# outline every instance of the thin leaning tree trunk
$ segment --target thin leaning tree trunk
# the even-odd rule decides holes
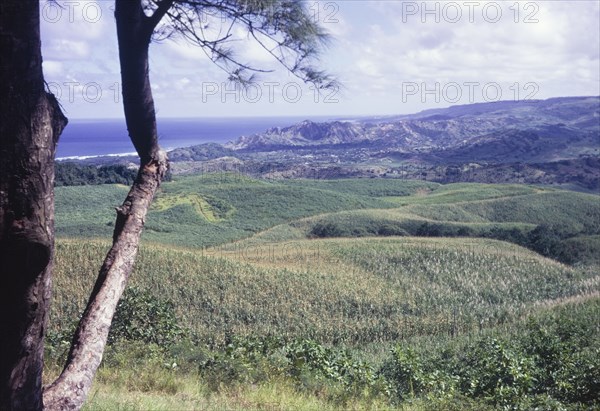
[[[136,257],[147,211],[167,169],[167,160],[165,154],[141,167],[135,182],[122,206],[117,209],[117,218],[112,247],[108,253],[74,338],[65,368],[57,380],[44,390],[44,407],[50,410],[76,410],[81,408],[91,387],[94,376],[101,362],[111,323],[119,300],[124,290]]]
[[[86,309],[76,331],[65,367],[59,378],[44,390],[44,406],[50,410],[77,410],[81,408],[90,390],[94,376],[101,362],[113,316],[133,268],[146,215],[155,194],[168,168],[168,160],[165,152],[161,150],[158,144],[154,103],[149,80],[148,50],[153,29],[159,19],[159,15],[153,18],[145,17],[139,0],[117,0],[115,10],[125,114],[129,135],[141,160],[140,171],[123,205],[118,208],[112,247],[108,253],[100,272]],[[165,2],[159,10],[164,14],[170,2]]]

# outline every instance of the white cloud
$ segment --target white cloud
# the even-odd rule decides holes
[[[176,81],[174,85],[176,90],[182,91],[186,89],[189,85],[191,82],[191,80],[189,78],[185,77]]]
[[[239,55],[241,62],[253,64],[256,67],[260,67],[264,69],[269,69],[275,65],[275,58],[262,46],[256,41],[252,39],[247,39],[242,41],[238,49],[240,53]],[[262,39],[263,43],[268,47],[275,47],[272,41],[268,39]]]
[[[62,62],[58,61],[49,60],[45,60],[44,62],[43,60],[43,71],[45,76],[48,77],[57,77],[62,75],[63,73],[63,66]]]
[[[438,84],[474,82],[484,83],[497,82],[507,87],[518,82],[520,87],[529,82],[539,84],[538,98],[562,95],[600,94],[600,1],[542,1],[478,2],[472,23],[464,2],[426,2],[429,10],[438,6],[438,16],[425,13],[421,9],[410,15],[410,7],[422,8],[422,1],[361,1],[321,2],[309,3],[312,12],[318,12],[319,23],[334,36],[334,40],[322,56],[322,66],[339,76],[345,87],[344,98],[337,104],[314,104],[310,98],[298,104],[248,104],[248,113],[264,110],[264,115],[316,113],[378,114],[415,111],[429,106],[419,100],[404,105],[401,95],[404,82]],[[55,9],[42,10],[42,31],[44,68],[47,80],[62,83],[76,78],[83,84],[94,81],[109,87],[119,80],[117,44],[112,8],[113,2],[80,0],[78,7],[72,7],[73,20],[65,3],[60,20],[51,14]],[[180,39],[152,45],[150,51],[151,78],[158,105],[171,115],[192,115],[200,110],[205,115],[225,115],[240,108],[221,104],[199,104],[202,86],[207,83],[222,84],[228,76],[210,61],[201,49]],[[298,80],[288,75],[260,45],[247,39],[247,33],[240,29],[235,32],[242,41],[234,44],[240,60],[268,69],[277,68],[277,72],[258,76],[260,81],[273,81],[282,84]],[[502,6],[502,17],[493,24],[482,12],[485,5],[493,3]],[[453,23],[443,11],[451,3],[462,6],[462,20]],[[93,107],[101,115],[103,109],[120,115],[121,107],[113,102],[102,109],[99,105],[82,107],[81,112],[90,113]],[[75,116],[82,106],[76,101],[68,107]],[[211,21],[210,32],[218,35],[220,28],[216,21]],[[95,22],[97,6],[101,8],[101,17]],[[538,22],[525,23],[527,16]]]
[[[445,2],[430,2],[426,5],[429,14],[421,10],[422,2],[361,2],[365,10],[370,8],[372,24],[364,25],[345,40],[353,46],[346,51],[353,56],[345,60],[353,63],[344,68],[343,76],[350,79],[351,93],[356,95],[377,93],[381,99],[380,110],[391,101],[400,101],[398,93],[406,82],[433,84],[476,82],[482,84],[497,82],[508,88],[511,84],[535,82],[539,85],[539,97],[548,97],[558,89],[563,89],[562,95],[598,93],[598,72],[600,65],[598,58],[598,39],[599,35],[598,2],[521,2],[516,7],[514,2],[487,2],[502,6],[502,18],[493,23],[489,21],[491,14],[474,13],[474,21],[470,23],[467,12],[463,9],[463,19],[453,23],[442,12]],[[409,6],[420,9],[413,14],[406,14]],[[537,23],[524,23],[526,17],[538,19]],[[436,16],[434,3],[439,7]],[[478,3],[483,10],[485,2]],[[353,24],[358,21],[355,14]]]
[[[71,60],[76,60],[86,58],[90,55],[90,46],[87,42],[64,39],[55,39],[50,41],[44,51],[46,56],[52,59]]]
[[[179,61],[196,63],[206,61],[208,58],[201,48],[193,45],[183,40],[171,41],[159,44],[154,44],[151,46],[152,54],[169,54],[177,59],[171,62],[175,64]]]

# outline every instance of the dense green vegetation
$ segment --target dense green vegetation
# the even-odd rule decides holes
[[[384,236],[399,235],[442,237],[484,237],[513,242],[569,264],[580,262],[596,262],[600,249],[594,236],[600,235],[600,201],[593,195],[521,185],[452,184],[444,185],[419,181],[385,180],[381,179],[268,181],[252,179],[238,174],[206,174],[201,176],[177,177],[174,181],[165,183],[149,215],[144,236],[146,240],[188,247],[208,247],[246,238],[274,229],[279,232],[278,242],[287,238]],[[114,185],[82,188],[63,187],[57,188],[57,232],[62,236],[107,237],[111,234],[114,217],[113,210],[124,197],[125,187]],[[282,223],[286,227],[274,228]]]
[[[382,401],[389,405],[422,399],[433,404],[475,401],[474,410],[483,405],[530,404],[541,401],[552,404],[599,400],[593,394],[569,395],[563,383],[578,378],[577,389],[592,391],[598,368],[592,353],[598,349],[598,301],[580,317],[577,311],[565,311],[557,323],[578,321],[571,334],[557,335],[553,328],[543,328],[556,347],[527,347],[527,341],[515,340],[513,334],[522,337],[534,332],[522,326],[522,317],[535,315],[540,304],[552,306],[579,296],[598,292],[597,271],[570,268],[513,245],[489,240],[419,239],[379,239],[375,238],[289,242],[269,251],[259,246],[204,251],[204,254],[155,246],[144,246],[133,276],[133,287],[123,299],[111,338],[113,345],[107,356],[106,374],[116,367],[135,367],[161,381],[166,376],[202,381],[209,393],[231,387],[287,381],[299,395],[309,394],[338,405],[354,401]],[[76,318],[93,283],[97,265],[108,243],[64,241],[58,243],[55,303],[51,317],[52,358],[59,356],[73,324],[60,320]],[[555,348],[566,357],[555,379],[541,386],[534,380],[548,371],[534,352]],[[502,377],[504,386],[489,386],[491,380],[510,371],[514,364],[528,367],[522,372],[531,374],[529,383]],[[574,340],[582,324],[588,324],[586,340]],[[469,392],[468,377],[482,383]],[[490,358],[473,363],[484,351]],[[171,395],[179,391],[176,384],[170,388]],[[507,354],[509,363],[500,362]]]
[[[313,340],[266,338],[234,338],[223,347],[191,347],[185,342],[163,349],[157,346],[130,341],[126,344],[110,346],[86,410],[109,409],[153,410],[168,409],[376,409],[429,410],[482,410],[503,409],[578,410],[598,408],[600,381],[600,343],[598,321],[600,299],[592,298],[547,307],[513,324],[510,330],[489,329],[482,334],[430,339],[416,338],[399,342],[376,358],[338,347],[328,347]]]
[[[212,246],[247,237],[278,224],[317,214],[345,210],[394,206],[382,199],[309,187],[287,185],[282,183],[256,180],[233,174],[207,174],[202,176],[180,177],[169,183],[164,183],[147,221],[144,237],[148,240],[190,247]],[[58,234],[66,236],[107,237],[111,235],[114,208],[124,199],[123,188],[118,186],[100,186],[83,188],[61,187],[56,190]],[[198,210],[204,201],[224,216],[217,222]],[[79,209],[88,216],[86,221],[71,218]],[[84,195],[86,204],[80,203]]]
[[[577,304],[560,305],[548,310],[543,310],[513,325],[511,330],[501,333],[494,331],[472,338],[458,338],[452,341],[430,343],[416,340],[407,344],[401,343],[392,349],[391,356],[381,369],[392,383],[396,399],[426,399],[441,408],[463,408],[481,409],[485,406],[504,409],[540,409],[547,410],[595,408],[599,406],[600,386],[600,325],[598,318],[600,307],[600,299],[596,298]],[[478,399],[476,405],[464,400]]]
[[[164,184],[148,218],[147,229],[128,291],[120,304],[109,339],[110,345],[87,409],[265,409],[370,409],[375,408],[424,409],[587,409],[600,407],[600,307],[597,257],[600,244],[598,196],[515,185],[444,185],[400,180],[260,181],[226,173],[181,178]],[[128,189],[123,185],[57,188],[57,225],[63,239],[57,243],[55,289],[48,340],[48,374],[56,373],[109,243],[92,237],[110,237],[114,207],[122,201]]]
[[[255,246],[198,252],[145,246],[137,262],[132,284],[156,297],[173,301],[177,318],[201,340],[216,344],[224,342],[228,335],[270,335],[312,338],[329,343],[361,344],[385,342],[420,334],[447,334],[470,331],[501,324],[524,314],[533,304],[593,292],[595,287],[593,270],[571,268],[541,257],[517,246],[495,241],[408,238],[402,239],[368,239],[351,240],[293,241],[267,247]],[[91,286],[107,244],[92,242],[82,243],[69,241],[59,243],[56,262],[58,272],[53,317],[59,319],[76,318],[86,300],[86,289]],[[63,325],[57,322],[52,327],[58,332]],[[82,296],[74,302],[72,295]]]
[[[84,165],[72,162],[59,162],[55,162],[55,186],[75,186],[88,185],[111,184],[118,184],[131,185],[135,179],[137,173],[137,169],[128,167],[120,164],[99,166],[91,165]]]
[[[336,192],[371,197],[404,197],[416,194],[421,195],[444,187],[437,183],[414,180],[390,179],[343,179],[339,180],[287,180],[281,183],[293,187],[295,186],[308,187],[316,189]]]
[[[548,189],[519,185],[452,184],[445,186],[432,184],[426,187],[416,182],[404,182],[406,194],[400,197],[396,194],[378,198],[401,206],[392,208],[340,211],[294,221],[281,227],[275,227],[259,234],[256,238],[265,241],[282,241],[286,239],[381,236],[470,237],[492,238],[517,244],[568,264],[597,264],[600,247],[596,237],[600,234],[600,202],[598,196],[561,190]],[[402,181],[395,181],[385,190],[386,180],[375,180],[371,189],[366,188],[368,180],[354,180],[345,187],[346,181],[326,182],[315,181],[307,182],[312,187],[324,186],[334,191],[354,190],[366,194],[402,192]],[[296,181],[287,184],[301,184]]]

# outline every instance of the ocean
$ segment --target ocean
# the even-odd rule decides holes
[[[180,147],[185,147],[209,142],[224,143],[234,140],[243,135],[248,135],[264,131],[270,128],[288,126],[309,119],[315,121],[328,121],[326,117],[254,117],[252,118],[206,118],[158,119],[157,124],[160,144],[162,148],[168,150]],[[88,120],[72,119],[61,135],[57,149],[57,159],[74,158],[83,158],[99,156],[135,154],[135,150],[129,139],[124,119]]]

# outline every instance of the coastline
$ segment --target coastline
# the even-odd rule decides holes
[[[92,155],[74,156],[58,157],[54,159],[57,161],[67,161],[71,160],[78,161],[98,158],[109,157],[138,157],[138,154],[135,152],[130,152],[126,153],[118,153],[108,154]],[[166,151],[170,151],[170,149]]]

